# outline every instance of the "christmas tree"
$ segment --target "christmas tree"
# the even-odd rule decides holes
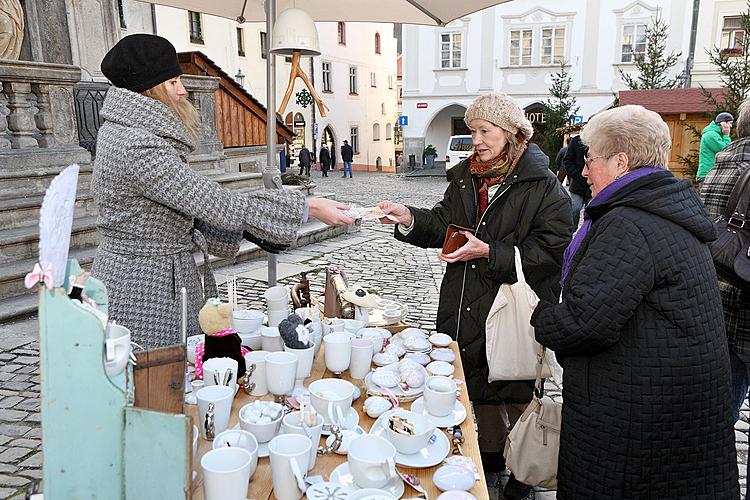
[[[550,158],[550,167],[554,172],[557,168],[551,164],[563,144],[563,134],[560,129],[570,124],[580,109],[576,104],[576,99],[570,92],[572,79],[563,62],[559,71],[552,75],[552,84],[549,90],[550,97],[543,104],[547,122],[547,127],[541,141],[541,147]]]
[[[672,52],[667,56],[668,32],[670,27],[662,20],[661,16],[657,14],[646,29],[645,34],[646,47],[644,53],[635,53],[634,62],[638,72],[634,75],[619,70],[622,80],[631,90],[673,88],[677,86],[679,79],[670,76],[672,67],[677,64],[680,53]]]

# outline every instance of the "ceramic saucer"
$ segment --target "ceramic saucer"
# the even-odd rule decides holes
[[[453,374],[456,368],[451,364],[447,362],[443,361],[433,361],[425,367],[429,374],[439,376],[449,376]]]
[[[344,420],[342,423],[342,427],[345,429],[354,429],[359,423],[360,418],[359,415],[355,409],[350,407],[348,413],[344,416]],[[322,430],[322,434],[326,436],[330,435],[330,424],[324,424]]]
[[[344,462],[335,468],[330,475],[330,482],[337,483],[353,490],[353,494],[356,494],[356,491],[363,490],[354,481],[354,479],[350,471],[348,462]],[[376,490],[387,493],[396,498],[401,498],[405,490],[404,484],[400,477],[398,475],[384,486]],[[364,498],[362,497],[354,497],[357,498]]]
[[[453,340],[449,335],[442,333],[436,333],[432,335],[428,339],[431,344],[437,347],[448,347]]]
[[[389,494],[378,489],[372,488],[367,488],[365,489],[358,490],[348,496],[348,500],[397,500],[397,498]]]
[[[336,454],[343,455],[347,455],[349,442],[355,437],[361,435],[368,434],[362,427],[358,425],[353,431],[348,431],[350,430],[343,431],[343,435],[342,442],[340,446],[335,452]],[[326,446],[330,447],[333,443],[335,437],[331,435],[325,441]]]
[[[454,363],[456,356],[452,349],[448,348],[437,348],[432,351],[429,356],[432,360],[437,361],[442,361],[450,363]]]
[[[305,494],[309,500],[349,500],[352,490],[344,485],[331,482],[321,482],[319,483],[315,483],[309,486]]]
[[[464,406],[460,401],[456,400],[452,412],[445,416],[436,416],[429,413],[424,406],[424,398],[420,397],[411,404],[411,411],[424,415],[431,419],[436,426],[440,428],[445,428],[461,424],[466,418],[467,412]]]
[[[437,429],[433,435],[435,439],[430,441],[428,445],[417,453],[406,455],[397,451],[395,459],[396,463],[407,467],[420,468],[428,468],[440,464],[450,453],[451,445],[445,433]],[[378,435],[386,439],[385,427],[390,412],[386,412],[377,419],[370,430],[370,434],[374,435]]]

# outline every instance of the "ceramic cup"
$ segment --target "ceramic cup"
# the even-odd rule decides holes
[[[333,423],[340,423],[341,416],[346,416],[351,409],[355,386],[346,380],[331,378],[326,378],[313,381],[309,386],[309,389],[311,402],[316,411],[324,418],[326,427]]]
[[[268,316],[268,325],[271,327],[278,327],[282,321],[288,318],[289,314],[289,309],[285,307],[281,309],[271,309],[269,308],[267,312]]]
[[[351,343],[351,358],[349,366],[349,374],[352,379],[364,379],[367,374],[370,371],[373,354],[372,341],[365,339],[353,339]]]
[[[257,467],[259,446],[257,440],[253,434],[247,431],[240,429],[229,429],[216,436],[212,444],[212,449],[216,449],[228,447],[238,447],[246,450],[251,454],[250,477],[252,477]]]
[[[104,364],[106,374],[111,377],[120,374],[125,368],[129,359],[131,348],[131,333],[129,329],[121,325],[113,323],[108,323],[105,330],[105,341]]]
[[[196,395],[199,421],[198,422],[202,439],[213,440],[213,437],[227,429],[231,411],[231,407],[234,394],[234,390],[230,387],[219,385],[213,385],[204,387],[198,391]]]
[[[240,428],[243,430],[248,432],[254,436],[258,443],[268,443],[272,438],[278,434],[281,425],[283,413],[278,418],[267,423],[255,423],[247,419],[247,412],[253,403],[249,403],[241,408],[239,412]]]
[[[288,311],[288,305],[290,296],[289,291],[286,286],[275,286],[267,289],[264,293],[264,297],[266,300],[268,310],[284,310]]]
[[[238,363],[236,360],[229,358],[211,358],[203,363],[204,377],[204,386],[219,385],[227,385],[234,390],[237,381]],[[226,384],[223,382],[231,371],[231,376]]]
[[[339,375],[349,368],[352,351],[352,340],[350,335],[346,333],[333,333],[324,337],[323,341],[325,346],[324,355],[326,368],[337,375]]]
[[[264,319],[264,315],[263,311],[250,309],[251,310],[239,310],[233,311],[233,324],[234,328],[239,334],[252,333],[258,331],[262,324]]]
[[[421,414],[401,409],[396,409],[389,415],[396,415],[409,422],[414,428],[414,435],[407,435],[396,432],[390,428],[388,422],[384,422],[385,434],[387,438],[401,454],[410,455],[418,453],[429,444],[429,442],[436,429],[434,424],[431,419]]]
[[[203,455],[200,463],[203,470],[204,494],[206,500],[245,500],[247,496],[248,485],[251,474],[252,455],[245,449],[237,447],[227,447],[212,450]]]
[[[268,392],[266,370],[266,357],[268,352],[260,350],[248,352],[244,357],[247,369],[245,376],[252,388],[250,394],[253,396],[265,396]]]
[[[274,352],[282,351],[284,344],[277,327],[269,327],[261,327],[261,347],[263,351]]]
[[[305,435],[311,440],[312,444],[310,451],[309,462],[306,470],[309,471],[315,467],[317,454],[317,449],[320,442],[324,420],[319,414],[315,414],[316,420],[315,425],[312,426],[302,425],[301,418],[302,412],[296,411],[286,415],[282,421],[282,433],[287,434],[294,434]]]
[[[266,378],[268,391],[277,396],[288,394],[293,390],[295,383],[298,361],[297,355],[290,352],[273,352],[266,355]]]
[[[307,469],[312,442],[307,436],[295,434],[283,434],[273,438],[269,444],[269,451],[274,494],[278,500],[297,500],[302,497],[306,489],[305,480],[305,473]]]
[[[424,406],[428,413],[437,416],[448,416],[453,410],[457,393],[457,387],[455,381],[447,377],[441,376],[430,376],[426,382],[423,396],[424,400]]]
[[[298,360],[297,369],[295,379],[295,388],[303,388],[304,379],[310,376],[314,360],[315,352],[315,346],[314,344],[308,348],[298,349],[291,348],[285,345],[283,350],[286,352],[297,354]]]
[[[390,442],[378,436],[365,434],[357,437],[352,440],[349,447],[348,460],[349,468],[355,482],[360,488],[379,488],[384,486],[396,476],[395,463],[396,449]]]
[[[328,321],[328,325],[331,332],[345,332],[345,320],[338,318],[333,318]]]

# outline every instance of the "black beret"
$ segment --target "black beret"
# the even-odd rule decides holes
[[[166,39],[159,36],[147,34],[133,34],[123,38],[106,54],[101,65],[101,71],[110,81],[113,85],[140,93],[170,79],[182,74],[174,46]]]

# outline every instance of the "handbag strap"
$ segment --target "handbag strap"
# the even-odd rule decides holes
[[[546,348],[539,343],[539,348],[537,352],[537,357],[536,376],[534,389],[534,393],[537,398],[542,398],[543,394],[543,388],[541,383],[542,377],[542,373],[543,365],[546,353]]]
[[[742,216],[746,217],[747,213],[748,205],[750,202],[750,167],[748,167],[739,177],[731,193],[725,209],[724,216],[727,221],[729,221],[737,210],[740,201],[745,199],[745,205],[744,210],[740,208]]]
[[[520,283],[525,284],[526,282],[525,276],[523,272],[521,257],[520,251],[518,247],[514,246],[514,253],[515,269],[517,278],[517,282]]]

